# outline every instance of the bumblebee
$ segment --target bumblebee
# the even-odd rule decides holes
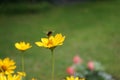
[[[50,37],[53,33],[53,31],[48,31],[46,35],[48,36],[46,37]]]

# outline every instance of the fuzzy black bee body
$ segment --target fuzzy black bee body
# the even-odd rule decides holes
[[[53,31],[48,31],[47,33],[47,37],[50,37],[52,35]]]

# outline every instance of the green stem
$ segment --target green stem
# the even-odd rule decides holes
[[[24,54],[22,54],[22,59],[21,57],[22,63],[21,61],[22,66],[22,70],[24,73]]]
[[[53,50],[51,50],[52,56],[52,80],[54,80],[54,54]]]
[[[21,65],[22,71],[23,73],[25,69],[24,66],[25,68],[24,61],[24,53],[22,53],[21,58]],[[25,80],[25,76],[23,79],[23,76],[21,80]]]

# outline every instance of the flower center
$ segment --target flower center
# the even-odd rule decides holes
[[[53,45],[53,41],[51,40],[49,40],[47,45],[50,46],[48,45]]]
[[[5,72],[7,70],[6,66],[1,66],[0,71],[1,72]]]

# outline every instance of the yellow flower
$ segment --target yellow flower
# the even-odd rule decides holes
[[[85,78],[81,78],[72,76],[68,77],[66,77],[66,80],[85,80]]]
[[[10,58],[5,58],[4,60],[0,59],[0,73],[7,74],[14,73],[14,69],[16,68],[15,63],[14,61],[9,59]]]
[[[36,78],[32,78],[31,80],[38,80]]]
[[[15,75],[9,74],[7,75],[0,75],[0,80],[22,80],[23,75],[19,74],[13,74]]]
[[[21,42],[19,43],[15,43],[15,47],[19,50],[22,51],[24,51],[32,47],[30,44],[30,43]]]
[[[52,48],[55,48],[57,46],[62,45],[64,40],[65,40],[65,36],[62,36],[62,34],[56,34],[55,36],[51,36],[47,38],[41,38],[41,42],[35,42],[36,45],[40,47],[50,48],[48,49]]]

